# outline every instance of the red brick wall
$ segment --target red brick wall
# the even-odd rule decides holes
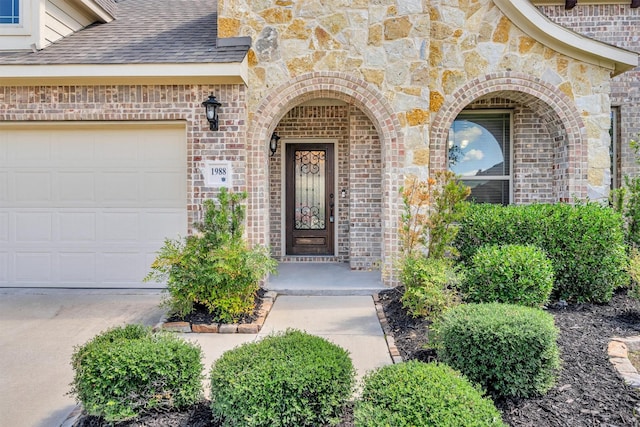
[[[52,86],[0,87],[0,122],[15,121],[96,121],[104,122],[117,121],[184,121],[186,125],[187,153],[187,203],[189,227],[201,218],[201,207],[203,199],[215,197],[215,189],[205,187],[200,169],[204,160],[225,160],[233,162],[234,172],[233,181],[235,190],[244,190],[246,186],[246,148],[245,144],[247,123],[246,102],[246,87],[242,85],[219,85],[215,86],[185,85],[160,85],[148,86],[104,85],[100,86]],[[210,94],[215,94],[222,104],[219,116],[221,129],[216,132],[210,131],[201,104]]]

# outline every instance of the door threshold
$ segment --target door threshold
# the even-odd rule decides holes
[[[288,256],[281,257],[278,261],[282,263],[342,263],[340,262],[348,263],[348,261],[343,261],[340,257],[331,255],[286,255]]]

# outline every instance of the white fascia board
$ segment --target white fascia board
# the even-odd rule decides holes
[[[81,84],[85,85],[100,84],[240,84],[248,85],[248,67],[246,59],[241,63],[204,63],[158,64],[80,64],[68,65],[64,64],[30,65],[0,65],[0,85],[59,84]]]
[[[609,69],[614,76],[639,66],[638,60],[639,54],[598,41],[579,34],[552,22],[543,14],[528,0],[493,0],[499,9],[517,26],[532,38],[557,51],[570,57]]]
[[[106,23],[113,21],[114,17],[93,0],[75,0],[87,9],[98,18],[101,22]]]

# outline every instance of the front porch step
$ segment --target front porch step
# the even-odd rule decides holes
[[[268,290],[272,290],[284,295],[332,295],[336,296],[359,295],[372,295],[386,288],[382,283],[380,271],[352,271],[347,263],[315,262],[281,262],[278,267],[278,274],[270,276],[265,286]]]

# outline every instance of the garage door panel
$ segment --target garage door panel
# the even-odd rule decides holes
[[[100,239],[109,242],[135,242],[139,240],[140,218],[140,214],[136,212],[109,212],[102,214],[101,219],[102,227],[101,225]]]
[[[96,156],[95,143],[93,138],[84,131],[66,131],[68,132],[58,133],[54,132],[53,146],[52,163],[59,167],[69,167],[74,168],[80,166],[90,167],[95,165],[100,162]]]
[[[140,188],[138,176],[137,172],[111,172],[109,171],[102,174],[98,177],[98,185],[101,201],[104,205],[115,206],[124,206],[136,204],[140,197]]]
[[[17,252],[15,255],[15,273],[16,281],[20,283],[35,284],[51,280],[53,276],[52,267],[52,254],[43,252]]]
[[[9,173],[0,171],[0,206],[8,206],[9,198],[8,190],[9,186]],[[0,158],[0,165],[2,161]]]
[[[18,243],[36,243],[47,244],[52,241],[54,237],[52,223],[52,214],[48,212],[23,212],[19,211],[15,213],[15,241]]]
[[[94,173],[89,171],[83,172],[61,172],[57,174],[58,193],[55,199],[63,204],[77,206],[78,204],[95,205],[97,200],[96,193],[96,186]]]
[[[119,138],[117,136],[108,134],[104,134],[96,136],[96,154],[99,159],[102,166],[109,167],[135,167],[142,163],[140,156],[140,149],[137,141],[133,141],[129,138],[125,139]]]
[[[94,253],[62,252],[58,254],[59,276],[60,283],[74,284],[78,283],[83,284],[96,282],[96,259],[97,255]]]
[[[6,212],[0,212],[0,245],[5,248],[9,241],[9,214]]]
[[[4,285],[8,284],[9,274],[9,254],[6,252],[0,252],[0,285]]]
[[[183,124],[176,124],[146,127],[131,123],[125,125],[80,123],[76,126],[67,124],[26,129],[15,126],[7,130],[0,122],[0,282],[5,286],[140,287],[142,282],[165,238],[185,236],[187,231],[187,161],[185,129]]]
[[[157,243],[159,248],[162,243],[163,243],[166,238],[176,239],[185,236],[181,236],[177,233],[174,235],[167,234],[167,230],[180,230],[180,225],[186,223],[186,212],[179,210],[172,210],[174,211],[156,212],[157,211],[146,212],[142,215],[141,222],[143,229],[143,233],[142,238],[147,241]]]
[[[10,188],[9,192],[10,204],[12,199],[17,203],[35,204],[39,205],[43,204],[48,205],[52,200],[52,184],[53,174],[49,172],[35,171],[25,171],[23,172],[14,172],[10,179]]]
[[[148,172],[143,175],[143,191],[142,195],[146,205],[169,207],[181,207],[177,204],[186,199],[186,186],[180,180],[182,173],[178,171],[168,173]]]
[[[65,243],[95,242],[96,238],[96,223],[97,225],[96,213],[90,212],[72,212],[64,211],[57,214],[59,234],[59,241]]]
[[[144,266],[145,258],[144,253],[136,252],[114,252],[110,253],[102,253],[100,257],[100,261],[97,268],[97,273],[105,284],[125,284],[135,282],[140,282],[144,277],[146,273]]]
[[[20,168],[29,167],[43,166],[47,167],[51,165],[52,156],[51,147],[51,135],[49,132],[27,131],[22,132],[12,132],[8,139],[9,152],[8,157],[11,164]]]

